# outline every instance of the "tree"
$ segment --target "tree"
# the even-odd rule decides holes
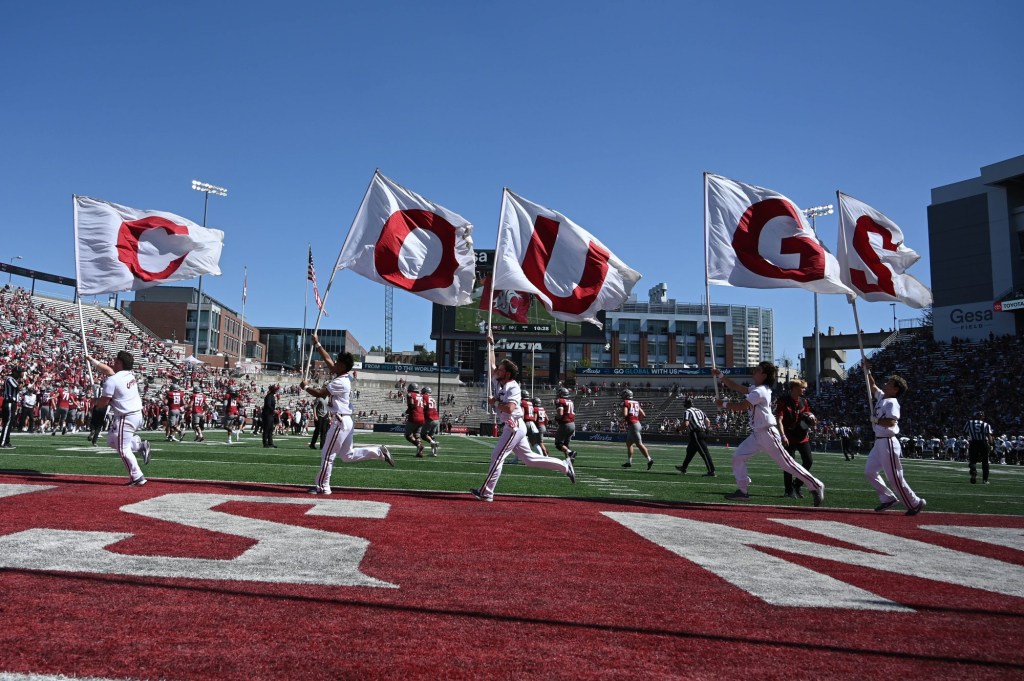
[[[928,305],[928,306],[922,309],[920,318],[922,326],[927,327],[933,327],[933,309],[932,305]]]

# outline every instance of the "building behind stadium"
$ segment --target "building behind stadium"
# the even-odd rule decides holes
[[[935,340],[948,342],[954,339],[978,340],[995,336],[1024,333],[1024,185],[1024,155],[982,167],[978,176],[932,190],[932,201],[928,208],[931,284],[934,300],[932,312]]]
[[[599,315],[603,328],[590,323],[567,323],[553,319],[534,297],[516,292],[498,292],[492,319],[498,358],[508,356],[522,368],[525,378],[551,386],[562,380],[581,383],[620,381],[683,384],[698,378],[707,384],[713,342],[717,366],[745,368],[774,358],[774,317],[772,309],[748,306],[711,304],[711,334],[707,327],[707,310],[704,304],[679,302],[668,297],[668,286],[662,282],[649,290],[646,302],[634,295],[617,309]],[[477,280],[473,303],[458,308],[433,305],[431,339],[437,341],[437,354],[444,366],[457,367],[462,381],[479,381],[486,374],[484,332],[487,322],[487,284],[495,251],[479,249]]]

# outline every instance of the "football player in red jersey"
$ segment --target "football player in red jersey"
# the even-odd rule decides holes
[[[168,416],[165,428],[165,439],[168,441],[175,441],[180,442],[183,434],[182,419],[182,412],[184,405],[184,395],[180,387],[177,383],[172,383],[165,396],[165,401],[168,411]]]
[[[654,462],[642,440],[642,430],[641,421],[646,415],[639,402],[633,399],[633,394],[631,390],[627,389],[622,392],[622,415],[625,423],[627,462],[623,464],[624,469],[632,467],[633,449],[634,445],[638,447],[647,460],[647,470],[650,470]]]
[[[557,427],[555,438],[555,446],[568,458],[574,461],[578,452],[569,448],[570,442],[575,433],[575,415],[574,404],[569,391],[565,386],[559,386],[556,391],[555,416]]]
[[[195,385],[192,389],[191,404],[192,418],[191,422],[192,428],[195,433],[194,442],[203,442],[205,439],[204,433],[205,423],[205,413],[207,405],[207,398],[199,385]]]
[[[224,400],[225,416],[225,425],[228,435],[228,444],[232,444],[232,436],[234,433],[236,443],[240,440],[240,433],[236,433],[236,429],[240,429],[240,403],[237,388],[230,388]]]
[[[55,391],[56,407],[53,428],[50,435],[55,435],[57,430],[60,428],[62,435],[67,433],[67,420],[69,411],[73,397],[71,387],[66,384]]]
[[[424,458],[423,447],[420,435],[425,419],[423,399],[416,383],[409,383],[407,390],[406,404],[407,402],[405,431],[404,435],[405,439],[416,446],[416,457]]]
[[[440,418],[437,403],[432,396],[430,387],[426,385],[423,389],[421,394],[424,402],[424,424],[421,430],[421,438],[430,443],[431,449],[431,456],[436,458],[439,444],[436,438],[439,428]]]
[[[546,433],[547,425],[549,421],[546,410],[540,398],[533,398],[532,403],[536,410],[536,423],[538,431],[537,439],[540,451],[544,456],[550,456],[543,440]]]

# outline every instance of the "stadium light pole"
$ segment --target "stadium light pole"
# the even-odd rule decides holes
[[[205,229],[207,217],[209,196],[211,193],[217,196],[227,197],[228,189],[196,180],[192,180],[192,190],[204,192],[204,209],[202,225]],[[193,354],[198,360],[199,348],[199,335],[201,323],[202,291],[202,275],[199,275],[196,323],[196,328],[193,347]],[[205,346],[205,351],[209,353],[209,339],[208,336]]]
[[[814,296],[814,325],[815,369],[815,393],[820,395],[820,381],[821,363],[820,342],[819,319],[819,306],[818,295],[815,291]],[[806,217],[810,219],[812,230],[816,235],[816,226],[815,221],[817,217],[829,215],[834,212],[834,206],[831,204],[826,204],[802,210]]]
[[[9,265],[13,267],[13,262],[16,260],[22,260],[24,256],[18,255],[12,256],[9,260]],[[8,285],[12,284],[12,274],[9,269],[9,274]]]

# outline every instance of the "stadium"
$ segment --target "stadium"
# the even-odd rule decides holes
[[[294,329],[254,327],[229,308],[189,287],[102,306],[33,292],[37,279],[74,287],[74,281],[5,264],[0,270],[33,283],[0,290],[0,376],[25,373],[5,423],[12,446],[0,450],[0,578],[5,596],[0,678],[165,678],[198,679],[418,677],[724,678],[752,673],[768,678],[859,678],[879,674],[913,678],[1020,678],[1024,665],[1014,625],[1024,613],[1024,428],[1019,373],[1024,367],[1019,306],[1024,156],[982,168],[980,177],[933,190],[929,214],[934,323],[891,330],[870,359],[875,376],[903,375],[910,383],[900,424],[904,472],[929,507],[919,515],[874,510],[879,499],[864,478],[863,462],[874,437],[863,402],[865,379],[860,362],[841,367],[807,395],[817,419],[810,433],[814,474],[828,485],[823,505],[783,492],[782,474],[767,456],[749,461],[749,501],[725,502],[734,485],[728,463],[752,426],[745,412],[719,409],[708,362],[714,342],[733,382],[748,384],[772,353],[772,310],[721,305],[708,335],[699,314],[666,298],[664,286],[603,315],[604,327],[561,324],[540,312],[495,326],[497,359],[510,358],[526,371],[522,383],[551,413],[557,409],[556,387],[565,387],[575,405],[574,477],[507,463],[492,504],[468,493],[485,479],[499,430],[486,399],[480,296],[460,309],[435,306],[431,319],[437,363],[411,364],[399,356],[375,356],[344,330],[323,335],[326,355],[357,351],[352,413],[359,448],[385,447],[394,460],[335,467],[333,496],[308,495],[320,465],[312,397],[294,360],[260,339],[280,336],[304,358],[318,351]],[[145,415],[146,486],[127,486],[115,454],[89,431],[95,389],[82,340],[92,355],[111,362],[122,349],[132,353]],[[408,393],[432,386],[441,423],[436,456],[424,456],[403,436]],[[166,430],[169,391],[209,394],[205,438]],[[644,411],[643,435],[653,463],[628,467],[622,407],[626,390]],[[981,412],[998,436],[986,457],[984,480],[968,480],[967,423]],[[686,471],[688,404],[706,412],[713,474],[698,460]],[[240,402],[241,431],[232,443],[224,407],[231,398]],[[326,383],[330,366],[318,360],[310,384]],[[254,430],[257,422],[274,429],[274,449]],[[774,386],[777,399],[800,370],[795,367]],[[269,394],[277,396],[273,415],[259,414]]]

